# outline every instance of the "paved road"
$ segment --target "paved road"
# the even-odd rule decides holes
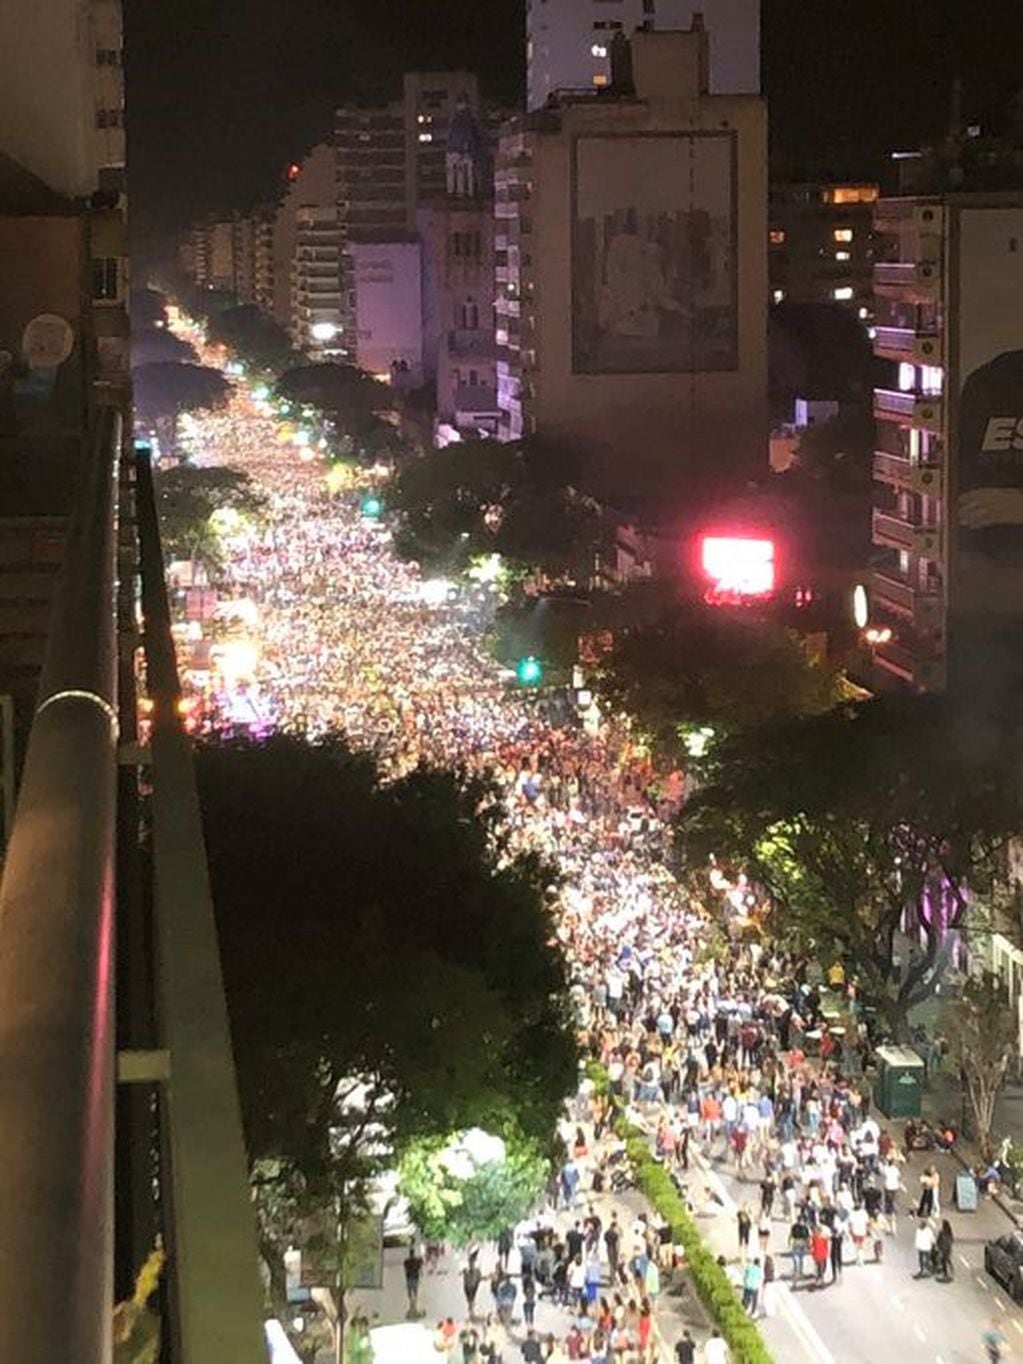
[[[950,1285],[914,1278],[918,1262],[913,1246],[914,1219],[900,1215],[898,1235],[887,1238],[883,1264],[846,1265],[841,1282],[821,1290],[809,1288],[787,1289],[786,1310],[802,1320],[802,1358],[831,1364],[979,1364],[986,1359],[980,1335],[997,1316],[1014,1355],[1023,1354],[1023,1313],[983,1270],[983,1242],[1012,1228],[1000,1209],[982,1199],[977,1213],[957,1213],[950,1199],[957,1165],[949,1156],[934,1158],[942,1176],[942,1216],[949,1217],[956,1239],[954,1256],[955,1282]],[[760,1206],[756,1176],[744,1183],[717,1161],[712,1174],[722,1185],[729,1205],[716,1219],[712,1236],[726,1254],[734,1256],[737,1250],[733,1213],[738,1201]],[[777,1318],[763,1323],[764,1333],[782,1364],[797,1357],[784,1354],[792,1330],[784,1310]],[[916,1190],[919,1173],[932,1156],[914,1156],[904,1169],[907,1190]],[[787,1223],[776,1220],[775,1255],[787,1245]],[[784,1276],[791,1273],[786,1259],[782,1258]]]

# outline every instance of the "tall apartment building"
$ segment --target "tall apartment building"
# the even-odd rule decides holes
[[[873,395],[877,432],[873,537],[876,553],[870,580],[871,623],[891,636],[877,646],[873,657],[880,678],[920,690],[940,690],[956,678],[983,686],[999,673],[1019,679],[1023,648],[1023,302],[1023,152],[999,156],[994,150],[971,168],[957,167],[955,176],[935,175],[912,195],[882,199],[876,206],[875,227],[886,254],[875,266],[877,306],[875,353],[890,363],[892,378]]]
[[[342,336],[341,287],[341,233],[335,204],[326,206],[304,205],[298,208],[296,218],[296,241],[291,273],[291,336],[295,347],[308,351],[313,357],[326,360],[341,355],[345,347]]]
[[[316,145],[294,169],[274,219],[272,233],[272,316],[285,330],[292,331],[295,323],[293,289],[294,267],[299,235],[299,216],[305,210],[317,210],[326,215],[336,211],[335,151],[328,142]]]
[[[498,422],[494,328],[495,265],[492,144],[484,121],[464,102],[451,121],[445,143],[445,186],[417,213],[422,257],[423,338],[425,378],[435,383],[438,433],[444,438],[459,433],[496,432]]]
[[[866,323],[871,317],[873,301],[873,209],[879,195],[878,185],[866,183],[802,183],[771,185],[769,197],[769,283],[773,303],[838,303]]]
[[[0,125],[5,153],[67,199],[86,198],[99,189],[121,191],[125,153],[123,100],[121,7],[118,0],[53,0],[49,4],[33,6],[13,0],[0,7],[0,52],[4,60],[4,77],[0,85]]]
[[[701,17],[710,33],[710,91],[722,94],[752,94],[760,91],[760,0],[526,0],[527,57],[527,108],[541,109],[556,92],[606,88],[611,82],[611,43],[617,33],[628,39],[638,30],[681,30],[690,28]]]
[[[759,96],[709,94],[707,33],[637,32],[631,43],[631,75],[616,95],[569,98],[509,123],[501,140],[496,173],[497,370],[500,434],[508,440],[531,434],[602,452],[609,465],[642,464],[679,473],[709,460],[722,469],[752,468],[766,459],[766,334],[767,240],[766,109]]]

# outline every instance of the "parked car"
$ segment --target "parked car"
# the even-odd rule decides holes
[[[1017,1233],[1003,1236],[985,1244],[984,1261],[986,1271],[1001,1284],[1015,1301],[1023,1301],[1023,1235]]]

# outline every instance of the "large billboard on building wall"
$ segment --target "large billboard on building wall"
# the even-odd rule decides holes
[[[963,209],[959,216],[959,311],[957,345],[961,382],[954,457],[956,546],[953,612],[960,617],[1023,618],[1023,207]]]
[[[573,148],[572,261],[573,368],[576,373],[653,373],[727,371],[738,368],[736,141],[734,132],[586,136],[577,138]]]

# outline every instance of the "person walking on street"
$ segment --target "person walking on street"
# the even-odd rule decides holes
[[[827,1227],[823,1224],[818,1224],[813,1231],[810,1244],[812,1258],[814,1263],[815,1279],[815,1286],[822,1289],[825,1285],[825,1279],[830,1256],[830,1234]]]
[[[944,1219],[936,1236],[934,1255],[937,1277],[940,1282],[947,1283],[952,1282],[954,1277],[952,1256],[954,1237],[951,1225],[948,1219]]]
[[[918,1255],[918,1271],[914,1278],[925,1278],[930,1276],[932,1265],[932,1255],[935,1244],[935,1238],[932,1226],[928,1220],[920,1219],[914,1237],[914,1246]]]
[[[737,1226],[739,1253],[744,1263],[747,1258],[752,1224],[752,1218],[746,1206],[742,1204],[737,1213]]]
[[[722,1338],[718,1329],[714,1328],[704,1346],[704,1358],[705,1364],[729,1364],[730,1354],[727,1344]]]
[[[760,1258],[755,1258],[746,1265],[743,1275],[742,1292],[742,1304],[749,1316],[755,1317],[757,1313],[761,1288],[763,1280],[763,1271]]]
[[[419,1309],[418,1296],[424,1260],[418,1253],[415,1243],[412,1243],[403,1262],[403,1267],[408,1301],[407,1318],[411,1320],[419,1318],[422,1314]]]
[[[696,1345],[690,1332],[686,1330],[680,1340],[675,1345],[675,1364],[695,1364],[696,1356]]]
[[[810,1230],[802,1215],[798,1215],[790,1228],[789,1239],[789,1246],[792,1259],[793,1271],[793,1281],[797,1284],[802,1280],[805,1270],[805,1260],[810,1244]]]
[[[844,1247],[844,1231],[842,1225],[836,1222],[832,1229],[830,1244],[830,1256],[832,1272],[832,1282],[837,1284],[842,1278]]]
[[[521,1292],[522,1290],[523,1319],[527,1328],[533,1326],[535,1321],[536,1299],[537,1293],[535,1280],[531,1274],[522,1276]]]
[[[1003,1357],[1003,1348],[1007,1343],[1006,1338],[1002,1332],[996,1319],[982,1335],[982,1341],[985,1347],[989,1364],[999,1364]]]
[[[613,1287],[619,1280],[619,1272],[621,1232],[617,1216],[617,1212],[613,1212],[608,1226],[604,1233],[604,1242],[608,1260],[610,1280]]]
[[[478,1251],[472,1251],[469,1256],[468,1262],[462,1273],[462,1281],[463,1291],[466,1303],[468,1318],[470,1322],[475,1320],[475,1301],[482,1278],[478,1265]]]

